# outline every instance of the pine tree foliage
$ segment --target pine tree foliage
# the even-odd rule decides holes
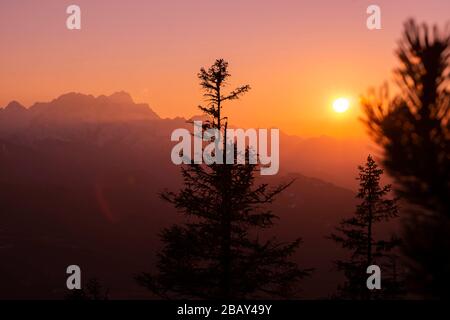
[[[287,297],[296,293],[298,281],[310,274],[311,269],[300,269],[290,258],[301,243],[301,238],[291,242],[283,243],[263,235],[263,231],[273,226],[278,217],[267,208],[279,194],[293,182],[273,187],[264,183],[258,184],[255,177],[259,170],[258,165],[249,164],[247,160],[245,164],[190,164],[182,167],[183,187],[177,192],[166,191],[162,194],[162,198],[172,204],[186,218],[186,223],[174,225],[162,231],[161,238],[164,246],[158,256],[158,275],[143,273],[136,278],[139,283],[161,297],[166,298],[235,299],[258,297]],[[204,129],[217,128],[224,137],[228,119],[221,114],[224,102],[238,99],[251,88],[247,85],[241,86],[227,93],[223,93],[229,77],[228,64],[225,60],[219,59],[207,70],[202,68],[198,75],[207,105],[198,107],[211,118]],[[232,147],[236,151],[236,143],[226,143],[223,137],[224,159]],[[247,148],[245,157],[248,158],[251,151]]]
[[[394,249],[400,244],[399,239],[393,236],[389,239],[377,239],[376,234],[376,228],[378,224],[388,221],[398,216],[397,200],[388,198],[391,189],[391,185],[380,186],[380,179],[383,172],[369,154],[365,166],[359,166],[359,188],[357,197],[360,201],[353,216],[342,220],[334,233],[329,238],[351,253],[349,259],[335,261],[337,269],[344,272],[346,282],[338,289],[340,298],[367,299],[375,297],[387,296],[399,286],[399,278],[393,274],[392,278],[383,277],[384,289],[380,292],[369,292],[365,282],[368,277],[366,270],[369,265],[378,265],[381,269],[394,259]],[[390,268],[383,268],[387,270],[393,268],[392,264]]]
[[[441,30],[436,26],[430,27],[426,24],[419,25],[413,19],[406,22],[404,32],[396,53],[399,61],[399,68],[395,71],[399,93],[391,99],[385,85],[378,94],[373,91],[362,100],[366,115],[365,122],[374,140],[382,147],[384,159],[383,164],[388,174],[395,179],[396,192],[411,205],[405,225],[403,252],[409,259],[408,266],[410,273],[409,283],[414,283],[414,291],[420,295],[430,297],[450,297],[450,273],[450,178],[450,29]]]

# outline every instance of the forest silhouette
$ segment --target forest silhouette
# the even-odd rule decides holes
[[[450,35],[439,31],[438,26],[419,25],[412,19],[405,23],[403,38],[396,53],[401,66],[395,72],[400,93],[393,98],[389,97],[387,85],[381,88],[377,95],[373,90],[361,100],[366,116],[363,120],[375,141],[383,150],[382,163],[395,182],[395,191],[405,202],[403,240],[392,234],[390,239],[375,240],[374,227],[399,216],[398,198],[387,198],[392,192],[392,185],[380,186],[380,178],[383,172],[369,154],[366,165],[358,167],[360,186],[357,197],[360,201],[352,218],[343,219],[329,238],[351,252],[349,260],[335,260],[337,269],[344,272],[346,280],[332,297],[348,299],[397,299],[401,297],[444,297],[448,295],[446,288],[450,278],[449,216],[450,182],[449,168],[450,150],[449,137],[450,133],[449,110],[450,106],[449,83]],[[253,204],[271,202],[274,196],[283,191],[289,184],[283,185],[266,194],[266,184],[252,192],[254,166],[245,165],[235,172],[231,166],[211,165],[208,172],[197,164],[182,169],[185,187],[178,193],[167,192],[161,196],[188,216],[198,217],[198,221],[164,230],[162,236],[165,248],[159,256],[159,277],[143,274],[137,278],[138,282],[158,294],[174,293],[203,298],[246,298],[258,289],[269,294],[283,293],[289,298],[288,284],[309,274],[309,270],[296,269],[285,260],[301,240],[271,252],[269,242],[263,245],[249,241],[247,229],[241,227],[234,230],[233,223],[246,223],[250,226],[262,228],[272,225],[274,216],[270,213],[256,214],[249,221],[245,216],[251,214]],[[217,60],[208,71],[202,68],[199,77],[209,104],[199,108],[212,118],[209,126],[221,129],[221,101],[236,99],[249,90],[249,86],[240,87],[225,96],[220,92],[228,76],[228,64],[222,60]],[[370,291],[366,286],[367,268],[375,263],[384,270],[383,291]],[[276,256],[280,263],[273,265],[280,273],[264,268],[255,257],[242,255],[243,248],[254,248],[263,261],[273,261]],[[234,177],[248,177],[242,188],[234,188]],[[259,284],[278,286],[279,290],[264,290]],[[232,240],[234,231],[241,241]],[[252,278],[248,278],[246,271],[250,271]],[[233,277],[233,269],[239,270]],[[243,270],[241,258],[245,261]],[[282,270],[287,267],[292,271]]]
[[[161,119],[148,105],[135,103],[129,94],[122,92],[97,97],[75,93],[65,94],[47,103],[37,103],[27,109],[15,101],[0,111],[0,210],[2,217],[0,228],[0,298],[46,298],[84,300],[102,300],[118,298],[187,299],[295,299],[306,298],[368,300],[391,299],[443,299],[449,297],[450,273],[450,31],[408,19],[397,48],[396,91],[386,84],[362,96],[363,122],[380,152],[370,155],[364,149],[354,148],[360,154],[350,160],[350,149],[345,171],[335,161],[336,143],[330,139],[302,139],[281,134],[281,173],[273,177],[259,177],[257,164],[189,164],[178,167],[170,163],[170,132],[176,128],[188,128],[193,119]],[[197,76],[206,102],[199,107],[205,130],[213,128],[225,133],[232,122],[227,116],[227,108],[237,107],[240,99],[251,90],[246,84],[228,91],[230,76],[228,62],[218,58],[209,68],[201,68]],[[65,267],[75,262],[82,266],[85,287],[81,291],[69,292],[65,287]],[[375,264],[381,268],[381,290],[369,290],[366,285],[367,267]],[[306,158],[306,150],[331,150]],[[236,145],[223,140],[223,149],[236,151]],[[355,160],[366,158],[357,168]]]

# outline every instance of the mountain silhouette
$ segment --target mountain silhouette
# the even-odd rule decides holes
[[[4,108],[0,109],[0,133],[8,133],[14,130],[24,128],[29,122],[29,116],[26,108],[17,101],[12,101]]]
[[[135,104],[128,93],[121,92],[108,96],[97,97],[70,92],[47,103],[36,103],[27,109],[16,103],[10,103],[7,108],[0,110],[0,184],[2,223],[0,229],[0,280],[1,285],[0,298],[61,298],[65,296],[65,268],[71,264],[79,264],[85,277],[99,277],[109,289],[113,298],[146,298],[149,294],[134,283],[131,275],[140,270],[148,270],[154,263],[155,253],[160,246],[158,235],[161,228],[177,222],[178,216],[173,208],[160,200],[157,194],[165,189],[178,189],[181,183],[178,166],[171,164],[170,153],[173,143],[169,139],[173,129],[183,127],[191,129],[192,125],[182,118],[162,119],[145,104]],[[312,144],[312,140],[283,135],[281,137],[281,170],[278,176],[260,178],[274,185],[295,178],[294,184],[274,203],[274,209],[281,219],[274,230],[280,238],[288,240],[301,235],[308,244],[294,257],[303,264],[316,266],[315,276],[305,284],[305,296],[310,297],[325,296],[340,280],[337,275],[329,272],[336,253],[335,246],[323,238],[341,218],[352,212],[355,204],[354,193],[350,190],[311,176],[308,171],[298,169],[306,163],[292,161],[285,166],[285,157],[305,157],[300,148],[306,144]],[[324,165],[315,172],[331,172],[338,164],[329,164],[334,158],[322,159],[322,154],[307,154],[319,158]],[[325,194],[328,201],[322,201]]]
[[[121,91],[108,96],[102,95],[97,97],[76,93],[68,93],[60,96],[50,102],[42,103],[36,103],[27,109],[18,103],[14,101],[10,103],[4,108],[0,114],[0,123],[10,122],[9,129],[14,129],[14,124],[20,130],[24,124],[36,126],[77,123],[120,122],[144,120],[154,120],[160,117],[146,104],[136,104],[128,93]]]
[[[10,112],[14,113],[18,113],[25,112],[26,110],[26,108],[18,102],[16,101],[11,101],[4,109],[3,111],[6,112],[10,113]]]
[[[0,109],[0,138],[7,136],[11,139],[23,141],[30,143],[45,139],[74,141],[82,139],[91,139],[91,143],[104,144],[110,142],[118,142],[129,143],[138,147],[146,145],[142,140],[150,144],[147,149],[152,147],[150,143],[155,143],[154,147],[161,146],[162,141],[167,142],[168,138],[174,129],[183,127],[192,130],[192,124],[187,123],[186,119],[179,117],[172,119],[162,119],[146,104],[136,104],[128,93],[121,91],[108,96],[102,95],[97,97],[76,93],[67,93],[49,102],[37,103],[26,109],[16,102],[11,102],[7,108]],[[352,189],[356,187],[353,176],[355,168],[364,160],[364,155],[368,153],[371,148],[366,141],[333,138],[324,136],[315,138],[302,138],[280,132],[280,170],[285,173],[294,172],[300,172]],[[204,116],[193,116],[188,121],[205,120]]]

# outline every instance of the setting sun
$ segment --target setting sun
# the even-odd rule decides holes
[[[344,98],[337,98],[333,103],[333,107],[334,111],[338,113],[342,113],[348,110],[350,104],[348,99]]]

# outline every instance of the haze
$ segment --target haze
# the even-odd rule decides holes
[[[38,9],[34,0],[4,2],[0,3],[1,75],[0,107],[12,100],[18,100],[27,107],[36,101],[48,101],[65,92],[79,92],[98,95],[124,90],[130,93],[136,101],[147,103],[162,117],[190,117],[199,111],[195,108],[202,101],[196,77],[199,67],[210,65],[218,56],[230,61],[234,84],[249,83],[254,90],[240,102],[239,108],[231,106],[226,110],[232,122],[242,127],[277,127],[290,134],[305,136],[329,135],[334,137],[359,138],[364,137],[364,130],[358,120],[358,96],[371,86],[381,84],[388,76],[395,65],[393,50],[406,17],[415,17],[419,20],[442,24],[446,21],[450,7],[450,2],[444,1],[376,1],[382,10],[382,30],[369,31],[366,27],[366,9],[371,1],[273,1],[172,1],[75,1],[82,9],[82,31],[70,31],[65,28],[66,8],[74,1],[40,1]],[[347,113],[337,115],[332,109],[332,101],[341,96],[349,97],[352,105]]]

